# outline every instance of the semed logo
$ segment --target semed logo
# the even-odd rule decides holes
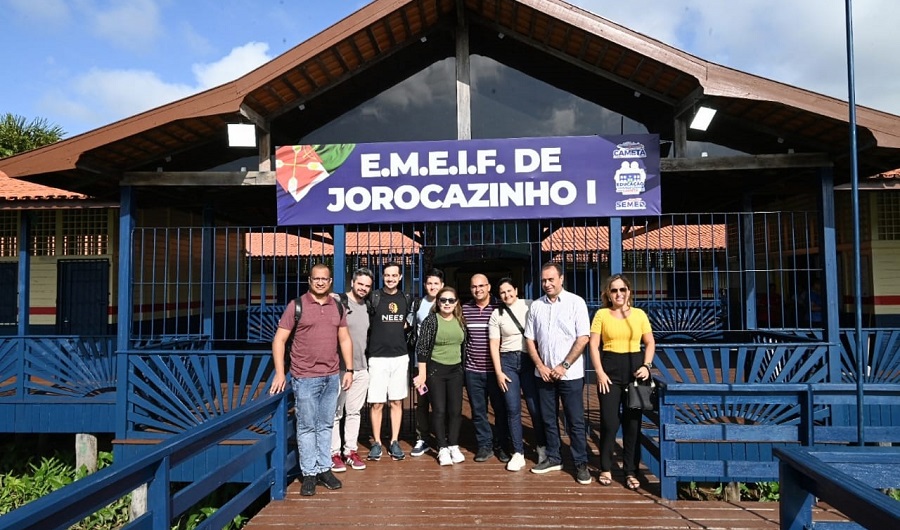
[[[631,198],[615,202],[615,210],[646,210],[646,204],[644,200],[640,198]]]
[[[645,191],[646,173],[644,169],[640,167],[637,161],[627,162],[629,161],[623,161],[620,168],[616,172],[614,176],[615,186],[616,192],[624,196],[637,195]]]
[[[647,158],[646,148],[641,142],[628,141],[618,144],[613,152],[613,159]]]

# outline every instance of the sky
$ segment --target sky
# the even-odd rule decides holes
[[[369,3],[359,0],[0,0],[0,115],[10,113],[30,119],[41,118],[62,127],[68,138],[235,79],[285,52]],[[848,100],[845,0],[643,0],[636,2],[611,2],[607,0],[570,0],[570,3],[708,61],[841,99]],[[900,29],[900,4],[895,0],[857,0],[852,7],[856,103],[900,116],[900,57],[897,33]]]

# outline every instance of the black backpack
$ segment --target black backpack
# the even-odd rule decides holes
[[[285,352],[289,354],[289,349],[293,343],[294,338],[302,315],[302,308],[301,297],[294,298],[295,308],[295,313],[294,311],[295,320],[294,325],[286,343],[288,346]],[[343,318],[345,310],[349,310],[348,299],[346,293],[340,293],[338,296],[338,307],[339,319]]]

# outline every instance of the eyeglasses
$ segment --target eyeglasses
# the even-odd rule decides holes
[[[488,287],[488,284],[479,284],[475,285],[471,285],[471,289],[473,290],[478,289],[483,289]]]
[[[439,298],[439,302],[442,304],[453,304],[457,302],[457,298]]]
[[[618,288],[610,288],[610,293],[621,293],[623,294],[628,292],[628,288],[626,287],[622,287]]]
[[[322,277],[315,277],[309,279],[313,282],[322,283],[330,282],[332,278]]]

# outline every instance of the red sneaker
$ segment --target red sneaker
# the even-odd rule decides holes
[[[339,453],[332,454],[332,463],[331,470],[334,472],[345,472],[347,468],[346,467]]]
[[[345,457],[345,463],[355,470],[362,470],[366,469],[366,465],[364,461],[359,457],[356,451],[351,451],[348,456]]]

